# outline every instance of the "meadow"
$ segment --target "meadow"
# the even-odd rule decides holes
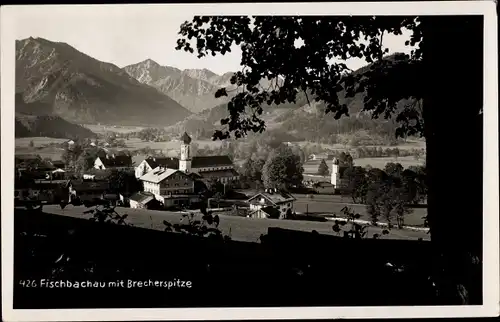
[[[333,195],[322,195],[318,194],[312,195],[312,199],[307,197],[307,195],[293,194],[296,199],[294,203],[294,210],[299,213],[306,213],[314,215],[331,215],[335,214],[339,217],[344,217],[341,213],[341,209],[345,207],[350,208],[353,212],[361,214],[360,220],[370,221],[370,218],[366,210],[366,206],[359,204],[353,204],[351,198],[347,196]],[[411,208],[412,212],[406,215],[405,216],[405,225],[419,227],[423,227],[424,221],[423,217],[427,215],[427,208]],[[379,222],[387,222],[384,218],[379,218]]]
[[[383,169],[387,163],[393,162],[395,163],[399,163],[405,168],[410,167],[408,166],[423,165],[424,163],[424,159],[415,160],[414,156],[407,156],[405,157],[380,157],[358,158],[354,159],[354,165],[357,166],[365,167],[369,165],[374,168],[378,168]],[[322,160],[309,160],[303,164],[304,174],[309,174],[316,175],[318,171],[318,167],[321,161]],[[331,160],[325,160],[327,164],[330,172],[331,170]],[[329,176],[326,176],[326,179],[329,180]]]
[[[321,234],[339,235],[332,230],[333,222],[322,222],[291,220],[265,219],[256,219],[241,217],[224,215],[220,215],[220,229],[225,235],[229,235],[233,240],[251,242],[259,242],[261,234],[267,234],[268,227],[278,227],[280,228],[311,232],[314,230]],[[128,216],[126,221],[134,226],[158,230],[164,230],[165,226],[163,223],[164,219],[172,224],[179,223],[183,215],[177,213],[163,211],[123,208],[116,207],[116,210],[120,215],[127,214]],[[44,207],[44,212],[74,217],[85,218],[90,218],[91,215],[82,213],[88,209],[82,206],[75,207],[70,205],[63,210],[58,206],[50,206]],[[425,240],[429,240],[429,235],[424,232],[418,231],[392,229],[389,235],[382,237],[389,239],[416,239],[421,238]],[[377,227],[370,227],[368,230],[367,238],[372,237],[376,233],[381,234],[382,229]],[[200,219],[201,215],[197,214],[195,219]]]
[[[179,151],[181,142],[177,140],[162,142],[145,142],[138,138],[132,138],[125,141],[126,149],[133,150],[137,150],[142,149],[148,147],[155,150],[161,150],[164,152],[171,150]],[[211,148],[220,146],[222,143],[222,141],[202,140],[193,140],[193,143],[197,144],[199,148],[203,148],[208,145]]]
[[[50,146],[50,144],[59,144],[63,143],[67,141],[66,139],[53,138],[43,137],[31,137],[27,138],[15,138],[15,154],[19,155],[26,154],[38,154],[42,158],[49,158],[53,160],[60,160],[63,152],[62,148],[55,146]],[[30,148],[30,142],[33,141],[34,146]]]
[[[111,125],[89,124],[80,124],[83,126],[89,129],[95,133],[98,134],[104,134],[108,132],[127,133],[140,131],[144,129],[146,127],[136,126],[123,126]]]

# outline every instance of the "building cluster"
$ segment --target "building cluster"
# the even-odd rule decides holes
[[[81,177],[69,179],[64,165],[59,161],[55,161],[30,167],[26,165],[31,162],[29,158],[37,158],[32,156],[24,158],[16,157],[16,169],[19,173],[19,179],[16,183],[16,191],[23,190],[22,194],[32,199],[39,197],[39,191],[49,189],[41,183],[50,184],[55,188],[48,190],[67,189],[67,193],[59,198],[71,202],[75,200],[86,202],[98,199],[103,199],[130,204],[130,207],[139,208],[185,206],[199,201],[199,194],[196,188],[198,182],[207,185],[217,181],[225,185],[231,185],[239,180],[239,175],[235,169],[232,160],[227,156],[191,156],[191,138],[185,133],[180,137],[181,145],[180,158],[161,157],[147,157],[134,166],[131,156],[100,153],[94,161],[93,168],[83,173]],[[134,174],[136,178],[142,182],[143,191],[112,191],[110,183],[107,179],[113,170],[125,171]],[[30,180],[21,180],[21,173],[29,173]],[[40,182],[32,178],[43,180],[45,182]]]

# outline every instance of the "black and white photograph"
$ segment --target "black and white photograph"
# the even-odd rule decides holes
[[[2,311],[4,321],[60,321],[294,319],[456,317],[499,316],[498,80],[497,5],[494,1],[404,2],[237,3],[73,5],[13,5],[1,7]]]

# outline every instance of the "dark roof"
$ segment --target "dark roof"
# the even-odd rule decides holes
[[[324,188],[333,187],[334,185],[332,183],[328,182],[317,182],[316,185],[318,187]]]
[[[72,182],[72,186],[73,190],[80,191],[103,191],[109,190],[109,183],[105,181],[96,181],[98,182],[90,181],[80,181],[78,182],[74,181],[76,182]]]
[[[260,196],[264,197],[270,201],[275,204],[279,204],[281,203],[294,201],[295,199],[293,196],[285,192],[279,191],[275,192],[262,192],[255,195],[248,200],[248,202],[250,202],[254,199]]]
[[[144,203],[145,204],[155,199],[153,194],[148,192],[137,192],[130,197],[130,199],[136,201],[140,203]]]
[[[269,215],[270,218],[279,218],[280,214],[280,211],[274,207],[270,206],[259,209]]]
[[[168,157],[158,157],[160,158],[154,157],[150,157],[146,159],[146,161],[153,170],[159,166],[160,166],[172,169],[178,169],[179,167],[179,160],[178,158]]]
[[[193,157],[191,167],[194,168],[214,167],[219,166],[228,166],[233,165],[233,163],[230,158],[226,155],[221,155],[223,156],[201,156]]]
[[[190,172],[192,173],[187,174],[193,178],[191,179],[196,179],[201,178],[203,177],[199,174],[195,172]]]
[[[132,164],[132,160],[131,156],[125,155],[118,155],[114,157],[110,156],[108,158],[104,157],[105,158],[100,158],[103,164],[107,167],[126,167],[131,165]]]
[[[183,143],[188,144],[190,144],[192,140],[190,136],[189,136],[185,131],[183,135],[182,135],[180,139]]]
[[[94,180],[104,180],[108,179],[111,175],[112,173],[111,169],[97,169],[93,168],[84,172],[84,175],[90,175],[94,176]]]
[[[229,169],[227,170],[223,170],[209,171],[199,172],[199,176],[200,174],[203,178],[222,177],[232,177],[239,176],[238,172],[233,169]]]

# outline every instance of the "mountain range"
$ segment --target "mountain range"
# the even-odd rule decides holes
[[[150,86],[143,84],[127,74],[124,70],[112,64],[99,61],[79,51],[65,43],[54,42],[39,38],[29,38],[16,42],[16,112],[25,114],[38,115],[55,115],[75,123],[100,123],[130,125],[164,126],[172,124],[183,119],[192,113],[168,96],[162,94]]]
[[[150,59],[121,68],[113,64],[102,62],[83,53],[65,43],[55,42],[40,38],[29,38],[16,41],[16,127],[16,136],[49,136],[56,137],[95,136],[92,132],[76,124],[96,124],[129,125],[168,128],[173,131],[204,132],[202,136],[209,136],[219,125],[220,119],[228,116],[227,105],[234,92],[229,92],[227,97],[215,98],[214,94],[220,87],[235,88],[230,83],[233,71],[219,75],[207,69],[181,69],[161,65]],[[345,118],[340,121],[334,120],[332,116],[324,114],[325,108],[323,103],[310,103],[304,93],[299,93],[295,103],[268,106],[263,115],[267,128],[284,133],[292,139],[312,140],[365,126],[373,128],[388,127],[392,130],[392,126],[387,120],[371,120],[369,115],[361,113],[364,95],[360,94],[353,98],[346,99],[342,96],[341,101],[347,104],[353,118]],[[270,82],[262,79],[261,84],[265,88]]]
[[[148,59],[139,63],[127,66],[123,68],[129,75],[144,84],[154,87],[160,92],[170,97],[193,113],[198,113],[204,110],[228,101],[228,97],[216,98],[214,96],[215,92],[221,87],[231,86],[229,81],[233,74],[231,71],[220,76],[207,69],[188,69],[183,71],[173,67],[163,66],[150,59]]]

